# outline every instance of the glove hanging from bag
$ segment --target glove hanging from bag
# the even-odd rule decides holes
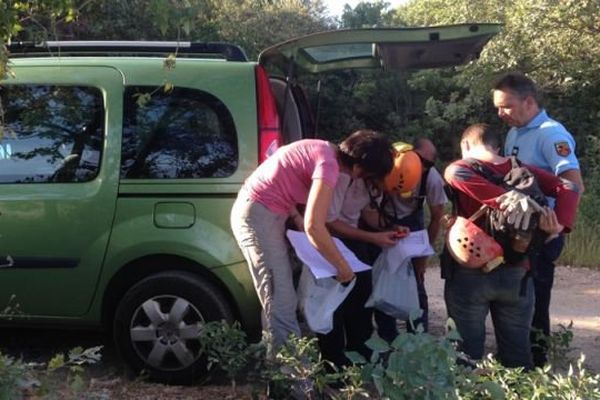
[[[496,200],[507,224],[512,226],[516,229],[526,231],[529,227],[532,215],[536,213],[542,213],[543,209],[537,202],[527,195],[516,190],[511,190],[496,198]]]

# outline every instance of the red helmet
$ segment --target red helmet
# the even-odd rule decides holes
[[[482,229],[470,220],[459,216],[454,221],[447,234],[446,240],[449,251],[453,258],[462,266],[475,269],[482,268],[487,272],[492,270],[504,262],[502,247],[489,235]]]
[[[421,179],[422,171],[422,164],[416,152],[409,150],[399,151],[397,149],[394,159],[394,165],[392,169],[384,179],[384,189],[389,193],[405,196],[413,190]]]

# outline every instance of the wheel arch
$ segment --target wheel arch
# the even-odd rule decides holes
[[[103,294],[101,319],[102,325],[110,331],[112,330],[113,318],[119,302],[131,287],[145,278],[157,273],[169,271],[182,271],[191,273],[205,280],[216,287],[223,295],[234,315],[235,319],[243,323],[244,319],[241,315],[240,310],[227,286],[213,273],[206,267],[186,258],[179,256],[167,254],[156,254],[154,255],[149,255],[133,260],[121,267],[118,271],[110,280],[106,286]]]

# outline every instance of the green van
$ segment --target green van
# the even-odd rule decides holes
[[[243,180],[281,144],[313,135],[314,130],[308,104],[291,75],[352,68],[409,69],[456,65],[474,58],[500,27],[494,24],[467,24],[429,28],[345,30],[319,33],[291,40],[263,51],[258,62],[248,61],[242,50],[235,45],[216,43],[122,42],[68,42],[10,46],[12,74],[0,82],[0,311],[10,302],[18,303],[20,312],[0,315],[3,326],[87,327],[111,331],[119,352],[136,371],[145,370],[153,379],[168,382],[185,382],[202,373],[205,365],[198,334],[206,320],[238,320],[254,338],[260,330],[259,306],[246,265],[229,228],[230,209]],[[168,54],[177,52],[176,67],[164,63]],[[282,77],[269,76],[266,71],[285,71]]]

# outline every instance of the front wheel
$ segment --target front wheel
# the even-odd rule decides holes
[[[136,372],[145,371],[152,380],[168,383],[192,383],[194,379],[206,372],[206,360],[202,353],[199,335],[204,322],[219,320],[233,321],[233,314],[226,300],[213,285],[190,273],[181,271],[169,271],[151,275],[130,288],[118,305],[115,315],[113,331],[117,348],[124,359]]]

